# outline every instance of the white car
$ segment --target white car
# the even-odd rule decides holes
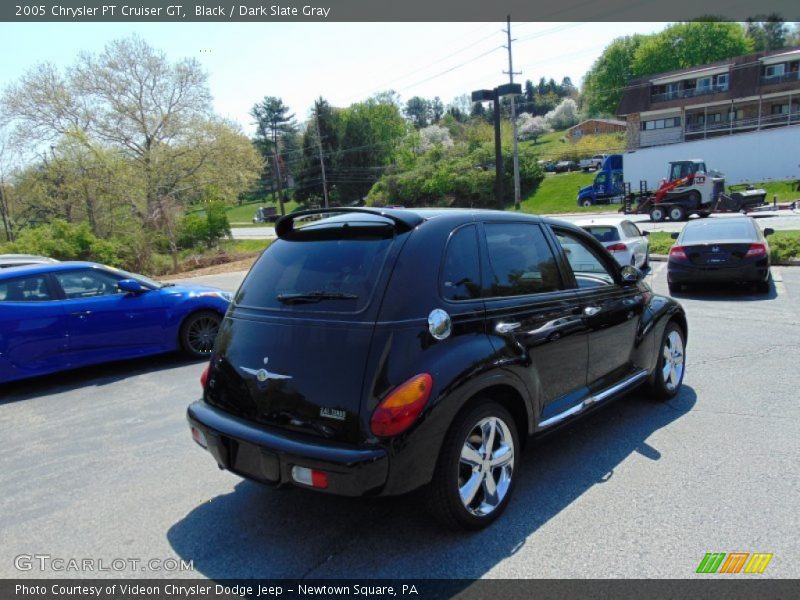
[[[644,270],[649,266],[649,241],[647,237],[648,233],[640,231],[632,221],[626,219],[604,218],[597,218],[593,219],[583,219],[574,223],[591,234],[607,248],[621,266],[632,265]]]

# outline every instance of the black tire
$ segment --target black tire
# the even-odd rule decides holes
[[[218,313],[210,310],[199,310],[187,316],[181,326],[179,338],[181,347],[185,353],[194,358],[201,358],[208,357],[212,352],[214,343],[222,318]]]
[[[659,401],[665,401],[674,397],[680,390],[685,373],[685,359],[686,353],[685,334],[676,321],[670,321],[666,327],[658,348],[658,358],[655,369],[648,383],[649,390],[653,398]],[[666,377],[664,373],[666,366],[666,353],[671,352],[674,360],[678,360],[673,350],[677,350],[680,355],[680,369],[676,368],[674,374],[671,369]],[[676,346],[674,335],[680,339],[680,347]]]
[[[432,481],[423,490],[425,502],[429,511],[443,524],[449,528],[459,530],[477,530],[488,526],[500,516],[507,506],[512,494],[520,462],[521,449],[516,425],[512,416],[504,407],[488,398],[480,398],[456,417],[444,440]],[[512,457],[509,465],[494,468],[503,472],[481,475],[479,466],[470,467],[461,457],[471,438],[474,442],[480,424],[490,419],[496,419],[496,432],[493,441],[494,452],[500,451],[504,443],[512,441]],[[478,514],[484,506],[492,506],[487,494],[485,482],[489,476],[495,484],[495,492],[501,496],[488,514]],[[460,486],[465,486],[474,477],[480,478],[474,487],[473,500],[465,504],[461,499]],[[481,456],[485,439],[477,450],[477,455]]]
[[[584,207],[591,207],[593,204],[594,203],[590,200],[587,199],[583,201],[581,205]]]
[[[651,221],[656,222],[661,222],[665,220],[666,216],[666,211],[662,208],[657,206],[650,209],[650,215]]]
[[[766,294],[770,292],[771,288],[770,279],[768,278],[767,280],[758,282],[756,284],[756,292],[762,294]]]
[[[649,263],[650,259],[649,254],[649,248],[646,252],[645,259],[642,265],[641,269],[643,272],[649,269]]]
[[[695,209],[699,208],[702,200],[701,196],[699,192],[695,190],[688,193],[688,198],[691,204],[691,207]]]
[[[680,292],[683,288],[682,284],[675,283],[669,282],[668,285],[668,289],[671,295],[673,295]]]
[[[669,216],[671,221],[678,222],[683,221],[687,219],[686,210],[681,206],[673,206],[669,211]]]

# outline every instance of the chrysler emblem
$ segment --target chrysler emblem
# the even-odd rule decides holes
[[[269,371],[265,368],[256,369],[240,366],[240,370],[250,375],[254,375],[257,381],[263,382],[269,379],[278,380],[282,380],[291,379],[291,376],[274,373]],[[268,362],[268,356],[263,359],[264,366],[266,366]]]
[[[720,250],[719,246],[712,246],[711,250],[715,253],[718,253]]]

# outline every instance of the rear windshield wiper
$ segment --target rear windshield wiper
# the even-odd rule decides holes
[[[278,301],[288,304],[301,303],[318,302],[322,300],[351,300],[358,299],[358,295],[349,293],[332,291],[317,290],[317,291],[302,292],[296,293],[288,293],[280,294],[276,297]]]

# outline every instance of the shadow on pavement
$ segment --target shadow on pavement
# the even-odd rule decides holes
[[[181,353],[171,353],[106,363],[64,371],[42,376],[0,384],[0,405],[29,399],[41,396],[66,392],[89,386],[106,386],[139,375],[166,370],[190,364],[203,362],[208,359],[193,359]]]
[[[733,301],[760,302],[777,299],[778,295],[774,281],[770,280],[769,292],[759,292],[752,284],[714,283],[684,285],[680,292],[671,293],[671,296],[677,299],[687,299],[709,301]]]
[[[652,461],[661,460],[661,450],[646,442],[653,433],[689,412],[696,402],[695,392],[686,385],[675,399],[665,404],[656,403],[639,393],[622,399],[541,440],[527,445],[515,493],[506,512],[489,529],[471,534],[446,531],[431,519],[415,495],[382,499],[344,499],[297,489],[277,490],[246,481],[239,482],[233,492],[204,501],[168,530],[167,539],[178,556],[192,561],[196,571],[212,579],[247,578],[479,578],[524,546],[528,537],[595,486],[611,480],[618,465],[634,452]],[[548,576],[546,555],[539,566],[543,577]]]

